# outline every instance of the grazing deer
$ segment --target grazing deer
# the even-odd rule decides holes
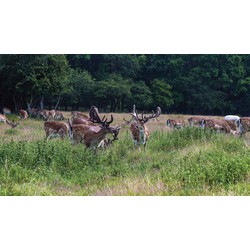
[[[44,123],[44,128],[46,135],[46,139],[51,139],[57,137],[61,137],[59,138],[63,139],[68,135],[70,136],[69,130],[69,126],[68,124],[64,122],[54,121],[47,121],[45,122]]]
[[[213,119],[202,119],[202,121],[200,123],[200,127],[203,128],[209,128],[213,129],[218,132],[225,132],[227,134],[231,134],[229,133],[236,135],[236,132],[231,130],[229,125],[225,120]]]
[[[26,110],[19,110],[19,114],[18,118],[21,119],[27,119],[28,118],[28,114]]]
[[[85,144],[86,148],[93,147],[97,147],[100,142],[104,139],[107,134],[113,134],[117,139],[118,133],[119,135],[120,127],[118,126],[110,126],[110,125],[113,121],[113,115],[111,115],[111,118],[108,122],[106,117],[105,119],[105,116],[101,119],[99,115],[98,109],[94,106],[92,106],[89,112],[89,116],[92,122],[95,123],[99,124],[99,126],[95,126],[80,124],[76,124],[74,125],[69,121],[71,135],[72,141],[77,143],[82,142]]]
[[[246,132],[250,131],[250,117],[244,117],[240,118],[237,122],[237,127],[239,130],[240,135],[246,134]]]
[[[14,128],[19,124],[21,123],[15,123],[14,121],[10,122],[5,115],[0,114],[0,122],[4,122],[4,123],[9,125],[13,128]]]
[[[166,123],[166,125],[173,129],[176,128],[181,128],[185,126],[185,122],[183,120],[177,119],[168,119]]]
[[[9,116],[11,114],[11,110],[8,108],[4,107],[2,110],[4,115],[8,114]]]
[[[199,126],[201,121],[203,121],[201,120],[205,118],[204,117],[194,116],[193,117],[189,117],[188,120],[189,126],[191,127],[195,126]]]
[[[127,124],[131,123],[130,125],[130,129],[132,137],[134,143],[134,147],[139,149],[140,151],[140,145],[141,143],[144,147],[144,151],[145,151],[146,145],[149,138],[149,131],[147,127],[144,125],[151,119],[153,119],[159,117],[161,113],[161,108],[157,106],[156,113],[153,112],[153,114],[148,116],[145,116],[143,111],[141,117],[139,117],[136,111],[135,105],[133,105],[133,113],[131,113],[131,115],[132,117],[130,121],[127,121],[124,119],[127,123]]]

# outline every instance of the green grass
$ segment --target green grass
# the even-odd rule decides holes
[[[58,139],[47,141],[41,139],[30,141],[20,140],[0,140],[0,195],[249,195],[250,191],[249,177],[250,169],[250,151],[242,139],[222,134],[217,134],[209,130],[204,131],[198,128],[187,128],[170,132],[156,131],[152,132],[145,153],[133,150],[133,145],[129,131],[125,128],[120,133],[119,140],[106,150],[99,150],[96,155],[92,150],[85,150],[83,145],[72,146],[69,140],[63,140]],[[40,137],[44,136],[40,130]]]

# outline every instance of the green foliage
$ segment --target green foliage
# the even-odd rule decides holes
[[[167,107],[166,108],[172,105],[173,103],[172,95],[171,91],[172,87],[164,81],[163,80],[155,79],[151,82],[151,90],[154,97],[154,105],[163,107]]]
[[[5,106],[13,109],[26,108],[26,102],[37,104],[42,98],[47,107],[59,103],[66,108],[70,105],[73,110],[82,107],[87,110],[91,105],[98,105],[105,109],[113,111],[130,111],[132,103],[149,112],[158,105],[165,111],[170,112],[194,114],[223,115],[231,113],[248,116],[249,112],[250,88],[249,82],[250,72],[250,55],[149,55],[127,55],[123,54],[101,55],[0,55],[0,106]]]
[[[133,144],[129,133],[123,131],[116,142],[109,148],[105,150],[98,150],[96,155],[92,150],[84,150],[83,145],[72,146],[69,140],[56,139],[48,141],[44,140],[32,142],[0,141],[0,195],[92,195],[107,188],[114,190],[114,194],[133,195],[150,195],[153,187],[153,194],[160,195],[206,195],[226,193],[233,189],[235,194],[249,194],[250,189],[246,188],[250,172],[250,165],[249,150],[241,139],[214,133],[213,131],[196,128],[184,128],[170,133],[156,132],[152,133],[145,153],[133,150]],[[138,182],[136,189],[126,189],[125,183],[134,182]],[[237,186],[241,187],[239,193],[237,193]]]
[[[18,130],[11,128],[10,129],[6,129],[5,132],[6,135],[17,135],[18,134]]]

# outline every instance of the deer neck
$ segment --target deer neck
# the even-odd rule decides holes
[[[91,131],[90,133],[86,133],[85,136],[85,142],[86,140],[88,144],[92,147],[92,146],[96,146],[99,142],[103,140],[108,132],[105,128],[101,128],[99,132],[96,133],[96,132]]]

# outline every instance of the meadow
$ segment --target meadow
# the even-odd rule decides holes
[[[165,124],[168,118],[182,118],[187,121],[188,116],[176,115],[161,115],[157,121],[151,121],[147,123],[150,133],[150,138],[145,152],[134,150],[133,144],[128,126],[124,123],[123,118],[130,119],[129,114],[114,114],[114,121],[112,125],[118,124],[122,126],[118,140],[114,142],[112,146],[104,150],[98,150],[96,154],[91,150],[85,150],[85,145],[71,145],[70,139],[60,140],[62,139],[45,140],[45,134],[42,120],[28,119],[22,122],[16,129],[11,129],[8,125],[0,124],[0,195],[19,195],[23,196],[58,195],[76,196],[89,195],[145,195],[178,196],[182,195],[195,196],[204,195],[208,196],[217,195],[250,195],[250,143],[249,134],[242,138],[230,135],[220,134],[210,130],[203,130],[197,127],[191,128],[187,126],[183,129],[171,130]],[[70,117],[70,112],[64,112],[65,117]],[[18,120],[16,116],[12,116],[10,119]]]

